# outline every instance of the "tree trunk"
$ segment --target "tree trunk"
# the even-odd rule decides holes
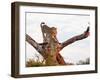
[[[65,47],[73,43],[73,42],[87,38],[89,33],[89,26],[87,29],[83,34],[73,37],[70,39],[62,43],[59,43],[55,35],[54,37],[52,33],[51,35],[51,30],[53,33],[53,28],[48,27],[48,26],[43,23],[43,25],[41,22],[41,27],[43,35],[43,40],[44,38],[43,43],[38,43],[34,40],[27,34],[26,35],[26,41],[32,46],[42,55],[45,60],[45,64],[48,66],[63,65],[65,65],[66,64],[63,58],[59,52]]]

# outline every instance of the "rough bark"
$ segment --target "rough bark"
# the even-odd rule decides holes
[[[65,47],[79,40],[81,40],[87,38],[89,35],[89,26],[87,29],[83,34],[76,36],[73,37],[69,39],[62,43],[59,43],[59,42],[56,37],[57,36],[52,36],[51,32],[53,28],[51,28],[46,25],[44,24],[46,23],[41,23],[41,26],[40,24],[43,36],[43,43],[38,43],[32,38],[27,34],[26,35],[26,41],[36,49],[43,57],[45,59],[46,65],[52,66],[55,65],[65,65],[66,64],[63,58],[59,52]]]
[[[62,45],[61,49],[62,49],[67,46],[77,41],[87,38],[89,35],[89,26],[87,29],[83,34],[75,36],[69,39],[62,43],[60,44]]]
[[[43,21],[41,24],[40,24],[43,37],[43,42],[46,43],[47,43],[47,45],[43,47],[45,47],[45,53],[50,55],[47,55],[46,62],[47,65],[52,65],[65,64],[65,62],[63,58],[59,53],[58,55],[59,51],[60,50],[56,50],[58,49],[57,46],[59,43],[56,37],[56,35],[53,39],[51,32],[51,31],[56,28],[53,27],[51,28],[47,26]],[[46,50],[47,48],[48,50],[47,52]],[[46,46],[47,46],[47,47],[46,48]]]
[[[32,38],[27,34],[26,35],[26,41],[32,46],[41,54],[42,54],[42,46],[40,45]]]

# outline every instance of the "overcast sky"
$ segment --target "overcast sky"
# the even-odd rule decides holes
[[[43,40],[41,30],[40,24],[41,22],[45,22],[48,26],[53,27],[53,26],[57,28],[57,33],[58,31],[57,37],[60,43],[61,42],[66,41],[66,40],[71,38],[72,37],[83,33],[87,28],[88,24],[90,20],[90,16],[84,15],[73,15],[75,14],[71,15],[67,14],[66,15],[60,14],[52,14],[36,13],[26,13],[26,33],[29,35],[35,40],[40,43],[44,41]],[[78,41],[66,47],[60,52],[61,54],[64,58],[66,62],[71,62],[76,63],[80,60],[84,60],[90,56],[90,42],[89,37],[83,40],[79,41]],[[26,60],[31,59],[29,58],[34,58],[35,60],[35,54],[36,54],[40,55],[39,54],[31,45],[26,42]]]

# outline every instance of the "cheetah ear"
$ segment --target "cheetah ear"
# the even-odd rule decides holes
[[[45,22],[41,22],[41,24],[45,24]]]
[[[45,25],[45,22],[41,22],[40,26],[41,24],[41,26]]]

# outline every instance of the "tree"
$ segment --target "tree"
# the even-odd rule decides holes
[[[79,65],[90,64],[90,58],[86,58],[85,60],[78,60],[80,61],[76,64]]]
[[[66,63],[63,58],[59,52],[65,47],[79,40],[81,40],[87,38],[89,35],[89,26],[85,32],[79,35],[73,37],[61,43],[58,41],[56,37],[57,33],[57,29],[55,27],[51,27],[51,28],[47,26],[43,21],[40,25],[41,27],[43,38],[43,43],[38,43],[32,38],[27,34],[26,35],[26,41],[38,51],[43,57],[45,61],[45,63],[47,66],[60,65],[65,65]]]

